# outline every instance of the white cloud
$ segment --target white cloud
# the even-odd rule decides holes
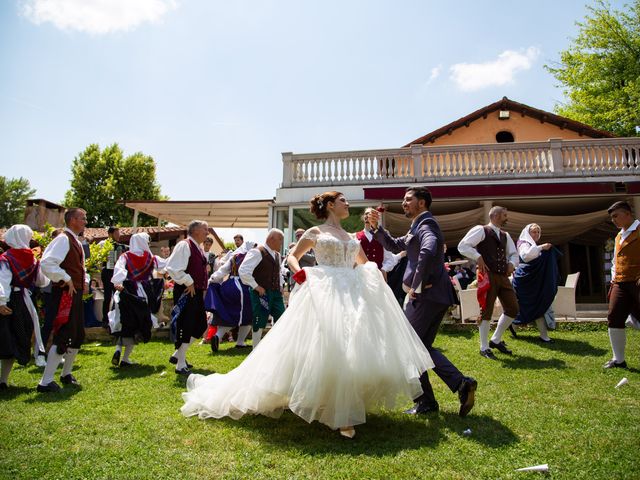
[[[23,0],[21,7],[21,13],[28,19],[38,25],[49,21],[61,30],[75,30],[92,34],[105,34],[113,32],[131,30],[146,22],[155,23],[159,22],[165,14],[178,7],[176,0]]]
[[[530,69],[540,53],[539,49],[535,47],[528,47],[525,52],[519,51],[507,50],[501,53],[497,59],[481,63],[459,63],[450,67],[451,74],[450,77],[461,90],[466,91],[474,91],[493,86],[501,86],[513,83],[515,74],[520,71]]]
[[[428,84],[437,78],[438,78],[442,70],[442,65],[439,65],[431,69],[431,74],[428,80]]]

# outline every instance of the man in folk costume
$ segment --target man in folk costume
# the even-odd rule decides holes
[[[364,229],[356,233],[356,237],[359,241],[368,260],[377,264],[379,270],[381,270],[386,280],[388,274],[397,264],[401,258],[401,254],[395,255],[381,245],[373,236],[370,220],[370,216],[374,208],[369,207],[365,209],[362,218],[364,225]]]
[[[263,329],[266,327],[270,314],[276,322],[284,312],[285,308],[282,293],[283,282],[282,277],[280,252],[284,239],[283,231],[274,228],[269,231],[264,245],[259,246],[249,251],[239,269],[239,275],[242,282],[251,288],[250,292],[253,315],[253,327],[252,332],[253,348],[256,348],[260,341]]]
[[[378,228],[379,212],[374,210],[370,211],[370,220],[375,240],[392,252],[406,251],[407,263],[402,285],[407,293],[404,310],[405,315],[427,349],[434,363],[434,372],[442,379],[452,392],[457,392],[460,404],[459,415],[465,417],[474,406],[477,383],[475,379],[466,376],[449,361],[445,355],[433,346],[439,327],[446,312],[455,301],[453,287],[444,266],[444,237],[437,222],[429,210],[432,200],[430,191],[424,187],[411,187],[406,190],[402,205],[406,216],[412,220],[410,231],[403,237],[393,238],[384,228]],[[414,400],[414,406],[405,412],[412,415],[425,414],[438,411],[439,407],[426,371],[419,377],[423,394]]]
[[[167,261],[166,268],[167,272],[175,282],[174,291],[174,305],[180,305],[180,298],[184,295],[184,306],[177,316],[176,321],[176,333],[175,344],[176,350],[170,358],[170,362],[176,364],[175,373],[189,375],[191,366],[186,359],[186,352],[194,340],[201,338],[207,327],[204,300],[204,295],[207,288],[207,262],[203,250],[200,245],[208,236],[208,225],[205,221],[193,220],[188,226],[188,238],[178,243]]]
[[[8,378],[15,360],[22,365],[26,365],[29,361],[32,333],[36,332],[36,351],[42,347],[39,332],[39,324],[37,312],[30,297],[30,289],[34,286],[43,287],[49,284],[49,279],[42,274],[39,264],[29,246],[34,231],[26,225],[14,225],[5,232],[4,239],[10,248],[0,255],[0,390],[6,389],[8,385]]]
[[[112,249],[108,252],[106,262],[101,272],[101,279],[103,287],[104,299],[102,309],[102,321],[103,327],[108,328],[108,313],[110,309],[113,292],[113,287],[112,278],[115,265],[119,258],[126,250],[126,245],[119,243],[120,237],[120,231],[118,227],[110,226],[107,231],[108,237],[112,242]],[[102,240],[99,244],[101,246],[105,244],[106,240]]]
[[[497,359],[490,348],[495,348],[501,352],[509,355],[513,354],[502,339],[504,332],[508,329],[519,312],[519,308],[516,295],[509,277],[513,273],[519,262],[518,252],[510,234],[502,230],[508,219],[508,213],[506,208],[499,206],[495,206],[490,209],[489,216],[491,222],[487,225],[478,225],[472,228],[459,243],[458,249],[461,254],[477,263],[479,290],[481,282],[481,273],[489,284],[486,288],[486,297],[483,308],[481,301],[481,319],[479,327],[480,341],[480,355],[489,359]],[[504,312],[500,317],[494,334],[489,341],[490,324],[496,297],[500,300]]]
[[[153,270],[164,268],[166,261],[159,257],[153,255],[149,247],[149,235],[145,233],[137,233],[131,236],[129,251],[120,256],[114,267],[114,272],[111,280],[117,293],[117,305],[116,310],[119,315],[120,324],[117,329],[112,331],[118,339],[116,350],[112,358],[112,365],[124,368],[132,366],[130,355],[134,348],[136,335],[145,343],[149,341],[153,323],[152,314],[158,311],[161,301],[164,279],[153,279]],[[122,346],[124,346],[124,354],[122,360],[120,360]]]
[[[205,301],[206,308],[213,313],[213,325],[217,326],[217,330],[211,339],[211,348],[213,352],[217,352],[221,341],[225,334],[233,328],[238,326],[238,333],[236,343],[236,348],[247,348],[245,341],[252,328],[253,314],[249,287],[240,280],[239,270],[248,252],[257,245],[253,242],[248,241],[235,250],[233,256],[211,275]]]
[[[625,357],[626,339],[625,322],[629,316],[636,320],[640,319],[640,222],[634,217],[630,204],[625,201],[620,201],[613,204],[608,210],[611,220],[620,230],[616,237],[611,272],[611,283],[609,292],[608,325],[608,331],[613,354],[613,358],[606,363],[603,368],[628,368]]]
[[[78,235],[84,231],[87,221],[84,209],[72,208],[66,211],[64,216],[66,227],[45,249],[41,262],[41,269],[53,284],[51,297],[52,305],[57,314],[53,326],[53,339],[42,378],[37,387],[38,392],[55,392],[60,390],[60,386],[54,381],[54,375],[65,354],[65,361],[60,379],[63,384],[79,385],[71,372],[78,351],[85,338],[84,323],[84,308],[82,298],[83,292],[88,290],[88,282],[84,262],[84,254]]]

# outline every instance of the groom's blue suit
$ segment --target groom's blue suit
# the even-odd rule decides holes
[[[413,288],[416,292],[416,298],[408,301],[405,308],[405,315],[428,350],[435,365],[434,372],[445,382],[452,392],[456,392],[460,386],[464,376],[443,354],[432,346],[440,324],[448,308],[457,301],[449,276],[444,267],[444,238],[439,226],[430,212],[426,211],[418,216],[413,222],[410,231],[403,237],[393,238],[382,228],[378,229],[374,236],[386,249],[396,253],[406,250],[408,262],[404,275],[403,282],[407,289]],[[426,371],[420,378],[424,394],[415,400],[432,406],[437,404]]]

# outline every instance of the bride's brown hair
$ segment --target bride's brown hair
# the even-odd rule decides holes
[[[339,196],[344,195],[340,192],[334,191],[329,191],[321,194],[315,195],[310,201],[310,210],[318,219],[323,220],[328,218],[328,214],[327,205],[328,202],[335,202]]]

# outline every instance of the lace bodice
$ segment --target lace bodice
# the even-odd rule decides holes
[[[360,242],[354,238],[347,240],[341,240],[327,233],[322,232],[318,234],[311,231],[307,230],[302,237],[311,240],[315,242],[314,250],[316,258],[318,264],[333,267],[353,268],[356,262],[356,258],[360,248]]]

